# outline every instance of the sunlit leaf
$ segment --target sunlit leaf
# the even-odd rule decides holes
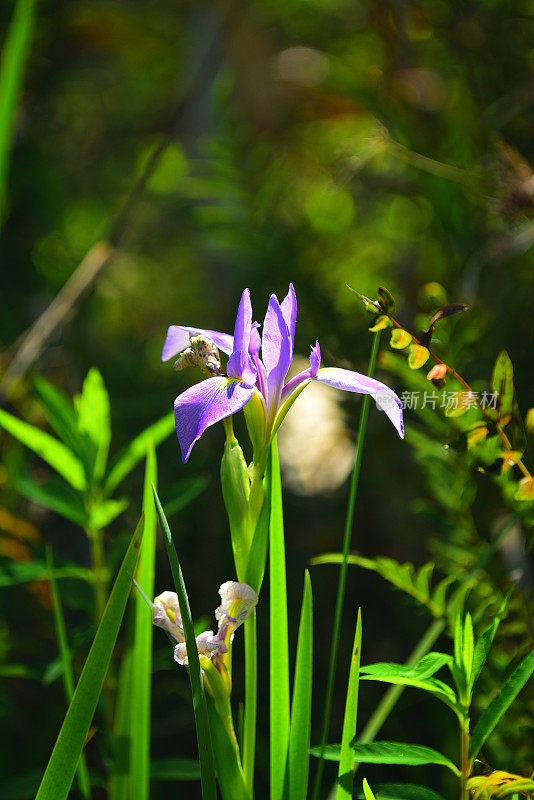
[[[430,354],[428,348],[416,344],[412,344],[409,349],[408,364],[410,369],[414,370],[418,369],[424,365],[428,359]]]
[[[444,798],[434,790],[422,785],[397,783],[381,783],[374,786],[379,800],[444,800]],[[358,793],[354,796],[359,800],[366,800],[363,791]]]
[[[373,326],[369,328],[370,331],[375,332],[383,330],[392,327],[392,322],[387,316],[383,315],[379,315],[374,322]]]
[[[362,785],[365,800],[377,800],[367,781],[364,777]]]
[[[312,687],[313,651],[313,630],[312,589],[309,573],[306,569],[297,647],[292,700],[289,746],[289,794],[290,800],[298,800],[307,796],[311,718]]]
[[[534,478],[526,476],[520,480],[518,488],[515,493],[514,496],[515,499],[521,501],[529,501],[534,500]]]
[[[21,494],[33,501],[48,508],[84,528],[88,525],[88,516],[79,494],[75,491],[65,482],[56,476],[52,476],[43,484],[37,483],[29,478],[21,476],[15,478],[14,486]]]
[[[349,676],[342,732],[341,750],[338,774],[337,800],[344,800],[344,798],[352,797],[352,787],[354,771],[354,756],[351,745],[356,733],[358,699],[359,689],[359,678],[361,654],[362,627],[361,618],[361,609],[358,609],[356,628],[350,663]]]
[[[391,332],[390,346],[395,349],[402,349],[408,346],[412,341],[412,336],[408,332],[403,329],[396,328]]]
[[[90,468],[93,476],[98,480],[102,478],[105,472],[111,435],[109,397],[101,375],[97,369],[91,368],[86,377],[82,389],[82,394],[74,397],[74,403],[78,418],[78,426],[81,433],[86,435],[90,443],[89,452]]]
[[[82,461],[62,443],[47,433],[23,421],[0,409],[0,425],[13,436],[38,455],[54,469],[77,490],[85,490],[87,483]]]
[[[94,530],[99,530],[104,528],[109,524],[128,507],[129,501],[124,498],[119,500],[108,500],[100,502],[91,509],[90,520],[90,527]]]

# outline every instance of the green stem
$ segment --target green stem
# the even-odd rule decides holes
[[[467,782],[470,774],[469,751],[469,716],[465,715],[461,721],[460,730],[461,765],[460,786],[460,800],[469,800],[469,796],[467,786]]]
[[[62,676],[67,704],[70,705],[74,691],[74,680],[71,661],[71,656],[66,631],[63,609],[57,583],[52,574],[53,566],[53,559],[51,546],[46,547],[46,561],[50,575],[49,579],[54,620],[60,658],[62,666]],[[82,751],[77,770],[77,778],[81,794],[84,800],[89,800],[91,796],[90,781],[84,753]]]
[[[102,530],[98,529],[88,529],[86,532],[91,543],[92,552],[93,574],[96,610],[96,622],[98,626],[104,612],[108,597],[108,577],[105,562]]]
[[[245,696],[243,730],[243,767],[245,783],[249,796],[253,797],[255,749],[256,733],[257,701],[257,646],[256,623],[256,614],[255,609],[244,624],[245,644]]]
[[[330,723],[331,712],[335,674],[337,664],[342,612],[345,593],[347,569],[348,564],[347,560],[350,547],[355,505],[361,465],[369,409],[370,395],[364,395],[360,417],[355,460],[350,486],[343,542],[343,560],[341,566],[337,594],[328,674],[320,744],[321,749],[317,767],[312,798],[318,800],[320,794],[324,768],[324,754]],[[369,378],[373,376],[378,352],[380,337],[380,332],[374,334],[369,364],[368,371]]]

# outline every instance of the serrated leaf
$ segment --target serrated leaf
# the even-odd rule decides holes
[[[100,480],[105,472],[111,435],[109,397],[101,375],[96,368],[91,368],[86,377],[82,389],[82,393],[74,398],[75,407],[78,417],[78,426],[81,433],[86,434],[91,444],[89,456],[91,472],[95,479]]]
[[[373,680],[398,685],[407,686],[420,689],[428,692],[443,702],[454,710],[457,708],[457,698],[452,688],[440,680],[432,678],[422,678],[401,672],[402,665],[392,664],[379,664],[361,668],[361,680]]]
[[[474,759],[490,734],[513,701],[534,672],[534,650],[532,650],[515,669],[503,685],[498,693],[484,710],[473,731],[470,746],[470,758]]]
[[[408,364],[411,370],[416,370],[423,366],[428,359],[430,354],[428,348],[416,344],[412,344],[409,349]]]
[[[76,489],[82,491],[87,487],[87,481],[82,463],[68,447],[47,433],[0,409],[0,426],[43,459]]]
[[[412,336],[408,332],[403,329],[395,328],[392,332],[390,342],[390,346],[395,349],[402,349],[408,346],[412,341]]]
[[[374,322],[373,326],[369,327],[369,331],[376,332],[392,327],[392,323],[390,319],[384,315],[379,315]]]
[[[504,426],[510,421],[512,415],[514,394],[513,375],[513,366],[507,352],[504,349],[498,356],[494,366],[491,383],[492,392],[497,395],[496,410],[492,416]]]
[[[425,786],[413,784],[393,783],[384,783],[374,785],[379,800],[445,800],[442,796],[433,790]],[[359,800],[364,799],[363,791],[358,793],[354,796]]]
[[[380,286],[377,290],[379,304],[383,311],[387,314],[393,314],[395,310],[395,301],[391,293],[384,287]]]

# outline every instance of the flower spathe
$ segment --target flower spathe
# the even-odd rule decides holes
[[[199,655],[211,661],[227,653],[236,629],[250,616],[258,601],[258,596],[251,587],[246,584],[233,581],[228,581],[221,585],[219,592],[223,603],[215,610],[215,616],[218,621],[218,630],[216,634],[211,631],[205,631],[195,638]],[[175,646],[174,659],[180,664],[187,666],[188,662],[184,631],[177,596],[175,592],[166,591],[155,598],[153,606],[153,623],[167,631],[179,643]]]
[[[274,293],[270,298],[260,339],[258,322],[253,322],[249,289],[245,289],[239,304],[233,336],[209,330],[182,326],[170,326],[162,353],[162,360],[166,361],[188,347],[190,336],[199,334],[208,337],[224,352],[229,355],[226,376],[211,377],[191,387],[177,397],[174,404],[176,428],[184,463],[189,457],[193,446],[207,428],[242,409],[255,397],[263,412],[263,436],[265,447],[269,444],[285,415],[296,398],[309,382],[315,380],[345,391],[371,395],[377,402],[377,406],[386,413],[402,438],[404,433],[401,401],[391,389],[381,382],[359,373],[339,368],[321,368],[321,355],[318,341],[312,349],[309,368],[285,383],[293,357],[297,304],[294,287],[290,284],[288,293],[281,304]]]

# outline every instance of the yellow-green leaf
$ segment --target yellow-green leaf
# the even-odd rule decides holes
[[[506,425],[510,420],[512,415],[514,394],[513,377],[513,368],[512,363],[506,351],[502,350],[495,363],[493,371],[491,384],[492,392],[497,395],[496,412],[496,418],[500,421],[502,425]]]
[[[379,315],[376,319],[373,326],[369,328],[370,331],[375,332],[383,330],[392,326],[392,322],[387,316],[383,315]]]
[[[429,350],[425,347],[416,344],[412,344],[409,351],[408,364],[411,369],[416,370],[423,366],[429,358]]]
[[[407,331],[397,328],[392,331],[390,342],[390,346],[395,349],[402,349],[408,346],[412,341],[412,337]]]
[[[519,482],[519,486],[514,496],[516,500],[525,501],[534,500],[534,478],[526,476]]]

